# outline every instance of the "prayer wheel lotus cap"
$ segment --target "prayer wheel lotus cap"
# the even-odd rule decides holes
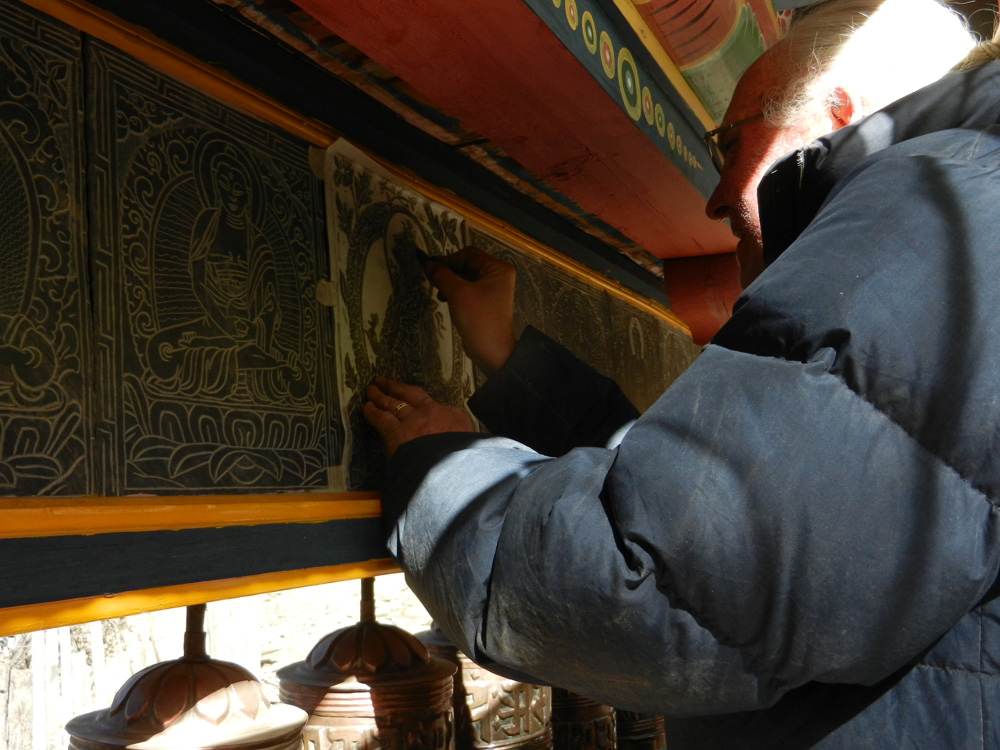
[[[251,742],[255,744],[301,730],[307,719],[305,712],[290,706],[271,706],[260,683],[245,669],[235,664],[209,659],[190,661],[182,659],[153,665],[133,675],[117,693],[110,708],[76,717],[66,724],[67,733],[84,740],[137,749],[235,747]]]
[[[205,650],[205,635],[203,628],[205,605],[188,606],[184,653],[180,659],[155,664],[136,673],[119,689],[110,708],[75,717],[66,723],[66,731],[72,736],[91,744],[100,743],[106,747],[142,750],[195,750],[199,748],[237,748],[251,744],[255,748],[273,747],[269,740],[280,741],[283,748],[287,740],[300,734],[309,716],[300,709],[284,705],[271,706],[260,684],[249,671],[238,665],[209,658]]]
[[[413,635],[397,627],[373,622],[363,622],[328,634],[319,640],[305,660],[291,664],[278,671],[279,678],[290,683],[320,687],[330,687],[347,682],[355,684],[354,689],[363,689],[355,683],[376,684],[431,680],[453,674],[456,669],[453,665],[431,656],[425,646]]]

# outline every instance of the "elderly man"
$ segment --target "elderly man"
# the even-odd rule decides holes
[[[668,715],[669,748],[1000,747],[1000,607],[995,584],[1000,566],[1000,370],[995,352],[1000,351],[1000,240],[991,220],[1000,194],[1000,62],[953,75],[858,120],[887,101],[875,95],[882,66],[867,59],[854,79],[828,63],[813,21],[842,24],[834,36],[854,42],[871,26],[842,20],[837,11],[901,7],[897,0],[830,0],[811,13],[742,77],[717,140],[722,176],[706,210],[732,222],[745,289],[730,320],[684,375],[639,419],[615,387],[530,328],[515,344],[509,325],[510,270],[471,249],[428,270],[445,294],[473,359],[493,374],[469,404],[498,437],[471,435],[460,413],[405,385],[383,381],[370,390],[366,414],[393,455],[383,501],[393,554],[436,621],[460,648],[495,671],[555,684],[621,708]],[[874,46],[905,67],[915,67],[941,37],[948,20],[938,14],[922,39],[909,29],[896,47]],[[906,1],[903,15],[917,16],[935,3]],[[479,273],[474,283],[452,273],[463,266]]]

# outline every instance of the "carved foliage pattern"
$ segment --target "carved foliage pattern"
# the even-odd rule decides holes
[[[0,495],[75,495],[93,492],[87,439],[90,402],[85,353],[88,334],[83,267],[83,186],[79,176],[82,144],[80,34],[24,7],[5,3],[0,18],[0,199],[4,208],[0,218]]]

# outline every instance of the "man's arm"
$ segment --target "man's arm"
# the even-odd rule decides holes
[[[787,690],[810,681],[871,683],[899,668],[944,632],[980,598],[994,577],[998,533],[989,501],[828,372],[824,361],[797,363],[710,347],[655,405],[638,420],[616,449],[580,448],[557,459],[546,458],[513,441],[460,435],[429,436],[403,445],[392,460],[383,502],[391,549],[411,586],[450,639],[474,658],[499,672],[531,676],[625,708],[678,715],[735,711],[769,706]],[[864,460],[858,460],[857,445],[869,446]],[[953,544],[955,539],[978,540],[976,544]]]
[[[529,326],[522,334],[514,351],[506,361],[468,401],[470,409],[492,433],[517,440],[545,455],[558,456],[575,447],[586,446],[603,447],[616,440],[639,413],[611,379],[599,374],[563,347]]]
[[[515,269],[510,265],[471,246],[449,256],[426,259],[425,272],[447,302],[451,319],[460,334],[466,354],[489,378],[468,402],[471,410],[492,433],[516,439],[547,455],[560,455],[574,447],[586,445],[603,446],[639,414],[613,381],[599,374],[560,345],[529,326],[517,340],[514,335],[513,316]]]

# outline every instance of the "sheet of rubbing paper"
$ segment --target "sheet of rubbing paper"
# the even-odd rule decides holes
[[[360,416],[364,388],[376,374],[418,385],[439,400],[462,406],[481,377],[462,353],[460,338],[450,322],[446,305],[439,300],[422,272],[420,257],[446,255],[470,244],[516,266],[515,325],[518,333],[530,324],[557,340],[597,370],[616,379],[640,410],[649,406],[691,361],[696,352],[688,335],[652,313],[639,308],[502,239],[399,182],[346,141],[340,140],[327,150],[325,174],[331,277],[336,288],[335,343],[342,422],[346,427],[344,478],[351,489],[375,487],[385,460],[377,437]]]

